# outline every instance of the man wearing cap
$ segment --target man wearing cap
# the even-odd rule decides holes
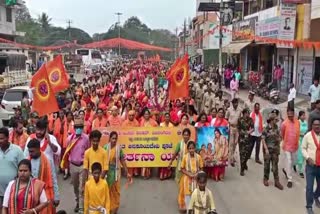
[[[255,92],[251,91],[249,91],[248,99],[246,100],[244,104],[245,104],[245,108],[248,108],[250,112],[252,112],[254,108],[255,103],[256,103],[254,99],[255,95]]]
[[[37,112],[32,112],[30,115],[30,120],[26,128],[27,128],[27,134],[30,135],[35,133],[36,128],[36,124],[39,119],[39,116]]]
[[[75,134],[70,135],[67,139],[67,147],[61,162],[61,168],[65,169],[70,167],[70,172],[75,195],[76,199],[76,206],[73,212],[83,211],[84,195],[84,173],[83,164],[85,151],[90,148],[90,144],[89,137],[83,132],[84,124],[84,120],[81,118],[75,118],[74,124]]]
[[[271,113],[267,121],[267,126],[264,128],[261,139],[263,145],[264,163],[264,179],[263,181],[265,186],[269,186],[269,184],[270,164],[272,164],[272,170],[274,177],[274,186],[280,190],[283,190],[283,186],[281,184],[279,180],[278,166],[280,151],[280,133],[275,121],[276,115],[273,113]]]
[[[320,118],[320,100],[319,98],[316,102],[315,100],[314,106],[315,104],[315,109],[309,114],[308,121],[308,130],[310,131],[312,129],[311,122],[313,120],[316,118]]]
[[[232,167],[233,166],[234,168],[235,164],[235,160],[234,155],[238,141],[239,135],[239,131],[237,127],[238,121],[241,115],[241,110],[238,106],[238,99],[236,98],[232,100],[232,106],[229,108],[228,109],[226,113],[226,118],[229,122],[230,128],[230,132],[229,151],[229,161]]]
[[[19,106],[17,106],[13,108],[14,112],[14,116],[10,118],[9,122],[8,126],[9,124],[9,127],[13,127],[14,121],[19,120],[23,120],[21,107]]]

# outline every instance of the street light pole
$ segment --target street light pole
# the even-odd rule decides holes
[[[122,13],[118,12],[114,14],[118,16],[118,34],[119,44],[118,49],[119,47],[118,52],[120,58],[121,55],[121,45],[120,41],[121,35],[120,20],[121,15],[124,15]]]
[[[222,62],[222,45],[223,41],[222,40],[223,33],[222,32],[222,27],[223,21],[222,21],[223,5],[223,0],[221,0],[220,2],[220,6],[219,13],[220,11],[219,18],[219,23],[220,21],[219,26],[220,24],[219,29],[219,72],[221,76],[223,72],[222,69],[223,69]]]

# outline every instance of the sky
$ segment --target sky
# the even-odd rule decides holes
[[[195,16],[196,12],[196,0],[116,0],[25,0],[32,16],[37,17],[43,12],[47,13],[52,19],[52,24],[57,26],[66,27],[67,25],[67,20],[71,20],[73,22],[71,26],[83,29],[90,34],[106,32],[113,23],[117,22],[118,17],[114,14],[118,12],[124,13],[121,17],[121,23],[122,23],[131,16],[136,16],[151,29],[167,29],[174,32],[176,27],[178,27],[182,30],[184,19],[189,17],[191,18]]]

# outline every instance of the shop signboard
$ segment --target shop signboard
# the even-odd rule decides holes
[[[280,25],[279,34],[278,38],[281,40],[290,40],[290,41],[294,40],[295,33],[296,19],[296,5],[294,4],[281,4],[280,9]],[[286,48],[291,48],[289,47],[283,47]],[[278,47],[282,47],[280,46],[278,45]]]
[[[211,30],[215,29],[213,33],[209,35],[209,49],[219,49],[219,40],[220,36],[219,33],[219,29],[215,27],[219,26],[216,24],[210,24],[209,26],[209,30]],[[232,25],[225,26],[228,30],[222,32],[223,36],[222,37],[222,47],[223,47],[229,44],[232,40]]]
[[[245,20],[239,21],[233,24],[233,29],[234,35],[233,33],[232,39],[233,41],[248,40],[248,36],[254,36],[255,34],[255,29],[257,20],[258,22],[258,17],[253,17]]]
[[[278,38],[279,32],[280,21],[279,17],[273,17],[275,18],[271,18],[257,22],[256,27],[256,36],[263,37],[274,38]]]
[[[310,85],[312,85],[313,65],[313,60],[311,56],[301,56],[299,60],[298,67],[298,92],[301,94],[307,95]]]

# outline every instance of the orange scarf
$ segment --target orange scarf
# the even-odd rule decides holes
[[[13,144],[17,145],[23,150],[25,149],[25,145],[29,136],[24,132],[23,131],[22,135],[17,135],[14,130],[12,130],[9,135],[9,142],[13,143]]]
[[[258,129],[261,134],[263,131],[263,118],[261,113],[259,112],[258,116],[259,118],[259,129]],[[253,111],[250,116],[253,120],[253,123],[255,123],[256,115],[255,111],[254,113]]]
[[[66,140],[68,136],[68,125],[65,117],[64,119],[64,123],[62,123],[61,119],[59,118],[54,122],[53,133],[53,134],[56,138],[58,142],[62,148],[66,148]],[[63,131],[62,135],[61,133],[61,128]],[[63,125],[63,128],[62,126]]]
[[[71,142],[66,149],[66,150],[61,161],[60,166],[63,169],[67,169],[69,166],[69,161],[70,153],[72,150],[74,148],[81,138],[81,136],[77,138],[75,138],[76,136],[74,133],[71,138]]]
[[[41,148],[41,152],[45,152],[46,149],[48,145],[48,141],[45,137],[44,139],[44,143],[43,146],[41,146],[40,150]],[[30,137],[32,139],[36,139],[36,134],[31,134]]]
[[[287,119],[283,122],[284,129],[283,130],[284,133],[282,133],[283,139],[283,147],[284,149],[288,141],[289,131],[294,131],[292,130],[288,130],[288,123],[293,123]],[[295,149],[298,149],[299,144],[300,130],[300,124],[299,120],[295,119],[294,120],[294,124],[295,130],[294,130],[296,134],[296,145]]]
[[[45,183],[34,178],[30,178],[30,179],[25,189],[25,191],[23,201],[23,207],[29,209],[31,209],[35,207],[39,204],[40,200],[40,196],[45,186]],[[20,183],[18,178],[13,184],[11,187],[10,192],[9,201],[8,214],[15,214],[20,212],[22,210],[18,210],[18,201],[19,189]]]
[[[314,131],[312,130],[311,132],[314,143],[315,144],[317,149],[316,152],[316,159],[315,164],[316,166],[320,166],[320,144],[316,135]]]

